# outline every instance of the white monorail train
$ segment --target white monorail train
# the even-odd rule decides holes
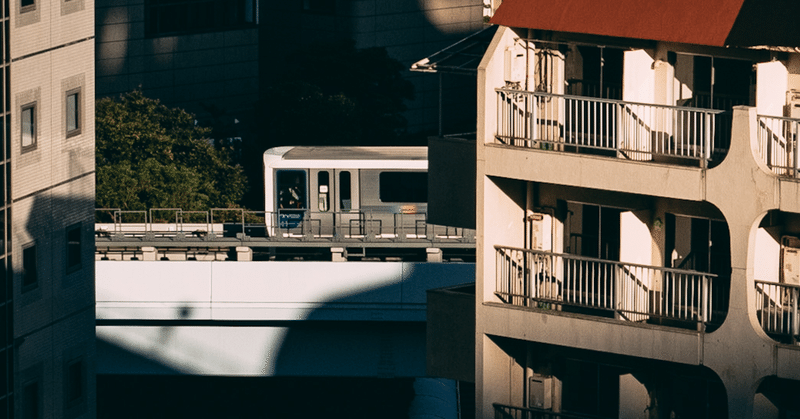
[[[296,146],[271,148],[264,153],[265,205],[267,227],[270,235],[301,234],[318,236],[339,235],[344,237],[368,234],[378,235],[407,235],[420,225],[423,231],[427,206],[427,147],[357,147],[335,146]]]

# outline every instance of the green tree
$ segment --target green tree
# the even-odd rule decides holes
[[[118,101],[106,97],[96,102],[96,168],[97,172],[96,205],[101,208],[119,208],[127,210],[142,210],[152,208],[181,208],[185,210],[204,210],[215,207],[232,207],[237,205],[244,194],[246,181],[241,168],[231,162],[229,150],[215,148],[208,136],[209,130],[197,125],[193,116],[181,109],[168,107],[155,100],[145,97],[139,90],[122,95]]]

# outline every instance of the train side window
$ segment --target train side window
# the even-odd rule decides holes
[[[277,172],[277,181],[279,209],[302,209],[307,208],[306,191],[306,175],[305,171],[297,170],[281,170]]]
[[[422,203],[427,202],[427,172],[381,172],[379,176],[379,197],[382,202],[391,202]]]
[[[348,171],[340,172],[339,186],[339,190],[340,208],[343,211],[348,211],[352,209],[351,186],[351,173]]]
[[[329,191],[330,177],[329,172],[325,171],[319,171],[318,174],[318,205],[319,211],[323,212],[327,212],[329,209],[329,199],[330,195]]]

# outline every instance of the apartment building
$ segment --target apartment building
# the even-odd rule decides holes
[[[800,362],[798,299],[800,295],[800,175],[797,142],[800,123],[800,54],[796,3],[739,0],[602,2],[579,0],[562,2],[505,0],[490,21],[500,26],[479,67],[477,154],[476,403],[477,417],[533,418],[555,413],[569,417],[667,418],[676,417],[794,417],[799,414]]]
[[[0,183],[3,191],[0,212],[0,258],[2,262],[0,301],[0,418],[87,418],[96,417],[94,371],[94,277],[93,254],[94,152],[94,9],[92,0],[4,0],[0,9],[2,41],[0,113],[2,124],[2,159],[0,163]]]

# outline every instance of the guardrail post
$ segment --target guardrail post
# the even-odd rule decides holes
[[[798,164],[800,160],[798,157],[798,135],[800,135],[800,122],[796,121],[791,121],[790,129],[789,127],[788,132],[788,137],[791,138],[791,152],[793,164],[793,177],[800,177],[800,173],[798,171]]]
[[[798,306],[798,298],[800,293],[800,289],[796,288],[792,288],[792,318],[792,342],[796,342],[798,335],[800,335],[800,324],[798,324]]]
[[[704,275],[701,277],[700,294],[699,308],[698,319],[698,332],[703,332],[705,329],[705,323],[708,318],[708,313],[709,303],[708,299],[709,293],[709,283],[708,285],[709,278]]]
[[[708,169],[709,161],[711,157],[711,153],[713,141],[711,130],[711,124],[712,118],[709,113],[705,113],[705,120],[704,147],[701,165],[703,169]]]

